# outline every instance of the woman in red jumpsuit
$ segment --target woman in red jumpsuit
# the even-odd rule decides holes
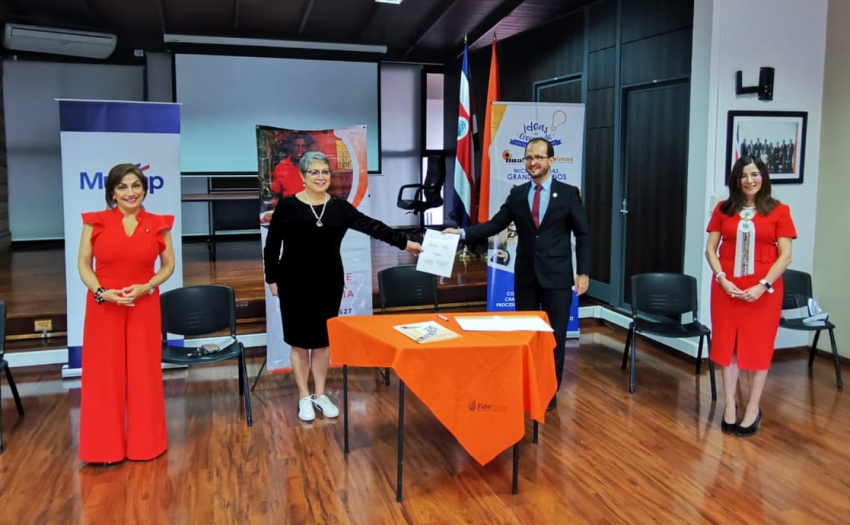
[[[770,179],[766,166],[756,157],[743,156],[733,166],[729,180],[729,198],[716,206],[708,226],[707,259],[716,278],[711,291],[712,346],[711,358],[722,370],[726,404],[721,428],[726,433],[746,437],[756,434],[761,419],[760,399],[771,362],[780,319],[783,296],[782,275],[791,261],[792,239],[796,238],[796,232],[788,206],[771,197]],[[740,370],[747,371],[750,396],[740,421],[736,403],[737,385]]]
[[[81,279],[88,288],[83,338],[79,459],[83,462],[108,464],[125,460],[148,460],[166,452],[167,438],[161,364],[161,319],[158,288],[174,273],[175,261],[170,232],[174,219],[172,215],[156,215],[145,211],[142,205],[148,189],[148,179],[132,164],[119,164],[110,171],[105,184],[107,211],[83,213],[84,226],[79,250],[78,267]],[[159,271],[154,271],[157,257],[161,262]]]

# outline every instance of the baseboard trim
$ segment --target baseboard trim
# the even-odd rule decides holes
[[[12,368],[52,365],[67,363],[68,353],[67,348],[21,352],[6,353],[4,357]],[[606,322],[627,330],[631,320],[629,316],[612,309],[599,305],[579,307],[578,312],[579,319],[594,319]],[[645,338],[668,348],[679,352],[691,358],[696,359],[698,348],[698,344],[696,340],[673,339],[648,335],[639,336]],[[240,340],[246,348],[262,347],[266,346],[266,333],[255,333],[238,336]],[[203,338],[188,340],[186,346],[193,347],[220,341],[223,337]],[[81,369],[70,369],[63,367],[62,378],[70,378],[79,377]],[[822,357],[832,359],[831,352],[818,349],[817,354]],[[845,365],[850,365],[850,358],[839,355],[839,361]]]
[[[65,347],[56,349],[6,353],[4,357],[11,368],[17,368],[61,364],[68,363],[68,349]],[[266,345],[266,333],[257,333],[237,336],[246,348],[253,347],[262,347]],[[217,337],[201,338],[186,341],[186,347],[195,347],[210,343],[215,343],[223,339],[222,335]],[[80,376],[80,369],[70,369],[63,366],[62,373],[62,378],[72,378]]]
[[[598,305],[580,308],[580,318],[583,318],[581,310],[586,309],[594,309],[593,313],[588,313],[586,317],[608,322],[627,330],[631,321],[631,317],[606,307]],[[676,339],[641,334],[641,337],[645,338],[682,353],[696,360],[698,349],[698,342],[694,340]]]
[[[68,359],[68,348],[59,348],[57,349],[42,350],[32,351],[7,353],[3,356],[11,368],[29,367],[67,363]]]

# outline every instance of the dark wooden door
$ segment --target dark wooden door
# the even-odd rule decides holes
[[[659,86],[654,85],[627,90],[625,97],[623,155],[626,222],[625,237],[623,303],[629,305],[631,298],[631,275],[653,272],[682,272],[684,252],[684,227],[687,179],[689,105],[689,86],[686,81]]]

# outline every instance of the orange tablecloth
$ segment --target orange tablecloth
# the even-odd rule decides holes
[[[328,321],[331,358],[333,365],[391,368],[434,414],[476,461],[483,465],[520,440],[525,432],[524,412],[528,412],[531,418],[543,423],[547,406],[557,389],[553,355],[555,341],[552,332],[463,332],[451,314],[442,314],[451,320],[444,322],[434,314],[389,315],[337,317]],[[419,344],[393,329],[395,325],[435,320],[463,337],[452,340],[426,344]],[[544,312],[509,312],[498,315],[538,315],[548,321]],[[456,316],[489,315],[480,313],[463,313]]]

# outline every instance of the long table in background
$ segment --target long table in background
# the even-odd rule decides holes
[[[216,229],[215,225],[213,203],[218,202],[251,200],[258,201],[259,197],[257,191],[218,191],[206,193],[181,194],[181,202],[207,202],[208,208],[209,242],[211,260],[216,261]]]

